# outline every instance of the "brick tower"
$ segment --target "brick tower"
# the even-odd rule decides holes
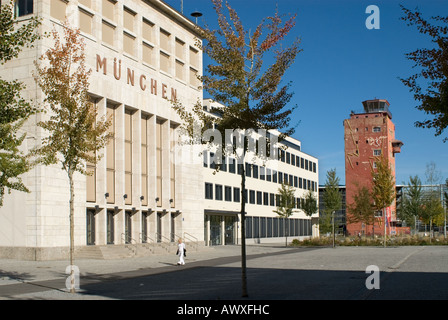
[[[375,157],[386,155],[395,180],[395,154],[400,152],[401,147],[403,143],[395,138],[395,126],[392,120],[392,116],[389,110],[389,101],[381,99],[375,99],[362,102],[364,108],[363,112],[357,113],[352,111],[349,119],[344,120],[345,158],[346,204],[353,203],[353,198],[359,187],[366,186],[370,191],[372,187],[372,170],[375,166]],[[348,234],[363,234],[370,235],[373,233],[380,235],[384,234],[384,217],[376,216],[374,225],[365,225],[362,223],[351,223],[347,222],[347,230]],[[388,227],[386,232],[389,234],[394,233],[396,221],[396,205],[395,201],[390,207],[386,208],[387,224]]]

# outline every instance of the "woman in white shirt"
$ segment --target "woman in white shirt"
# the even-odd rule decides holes
[[[181,265],[185,265],[184,259],[185,249],[185,244],[183,243],[181,238],[179,238],[178,243],[178,248],[177,253],[179,256],[179,262],[176,264]]]

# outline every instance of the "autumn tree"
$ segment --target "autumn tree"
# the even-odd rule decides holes
[[[295,188],[289,184],[283,182],[278,190],[278,197],[277,208],[273,212],[277,213],[278,216],[284,218],[286,239],[285,246],[287,246],[288,240],[287,242],[289,226],[289,222],[288,218],[293,214],[297,206],[296,202],[295,193]]]
[[[434,46],[433,48],[422,48],[406,54],[407,58],[415,63],[414,67],[419,71],[407,78],[400,79],[404,85],[410,88],[414,95],[414,99],[420,104],[415,107],[424,112],[432,118],[415,122],[416,127],[431,128],[435,128],[435,136],[440,136],[444,131],[448,125],[448,16],[434,16],[429,20],[424,18],[421,12],[417,9],[413,11],[401,6],[404,15],[401,19],[407,22],[407,26],[415,26],[419,33],[429,36]],[[442,141],[448,141],[446,137]]]
[[[386,214],[386,208],[392,205],[393,201],[396,199],[395,186],[395,181],[388,161],[385,155],[380,157],[375,157],[376,169],[372,169],[372,175],[373,183],[372,192],[373,204],[376,211],[382,211],[384,220],[384,247],[386,247],[386,223],[387,219]]]
[[[44,103],[47,107],[48,119],[37,124],[49,134],[42,140],[42,145],[35,153],[41,157],[42,163],[46,165],[60,164],[62,169],[67,173],[69,183],[70,195],[69,205],[70,209],[69,215],[70,223],[70,265],[73,266],[74,248],[74,200],[75,196],[74,183],[74,176],[76,172],[86,175],[86,162],[96,164],[102,155],[98,153],[105,146],[109,137],[106,132],[110,123],[104,117],[98,118],[95,105],[90,102],[88,93],[90,70],[87,70],[84,51],[85,45],[80,35],[79,29],[72,28],[66,21],[63,26],[63,40],[57,30],[53,29],[52,34],[54,41],[54,46],[50,48],[35,62],[36,68],[35,80],[45,95]],[[72,270],[72,283],[71,292],[74,292],[74,275]]]
[[[20,191],[29,192],[28,188],[24,184],[20,176],[29,171],[33,164],[29,156],[20,147],[26,137],[26,133],[19,133],[24,123],[30,116],[36,112],[36,108],[31,103],[22,97],[21,92],[25,89],[25,85],[18,80],[6,81],[0,78],[0,207],[2,206],[4,197],[6,191],[16,190]],[[40,38],[36,31],[40,23],[38,18],[32,17],[25,22],[18,22],[14,17],[14,3],[11,1],[0,6],[0,65],[4,65],[7,62],[18,57],[19,53],[25,48],[30,48],[36,40]]]
[[[217,17],[218,29],[213,29],[206,25],[198,30],[204,43],[197,42],[198,47],[209,57],[211,62],[205,68],[205,73],[200,79],[212,100],[224,106],[219,112],[219,117],[213,117],[204,112],[201,101],[191,108],[183,105],[181,100],[173,103],[173,107],[184,121],[183,128],[192,137],[196,127],[200,127],[201,133],[214,126],[217,132],[215,136],[226,137],[226,143],[220,142],[222,154],[235,156],[240,167],[241,187],[241,217],[242,297],[247,297],[245,218],[245,201],[246,179],[244,158],[249,149],[251,138],[249,132],[256,130],[266,132],[274,129],[281,132],[279,140],[294,132],[289,123],[293,108],[287,107],[293,94],[289,92],[290,83],[281,85],[284,74],[294,61],[299,51],[299,41],[295,40],[290,46],[283,45],[284,40],[295,24],[295,15],[284,21],[284,17],[277,13],[262,20],[255,29],[246,29],[236,11],[227,2],[224,6],[222,0],[212,0]],[[193,140],[209,143],[196,137]],[[268,141],[269,137],[265,135],[263,140]],[[216,163],[221,162],[218,156]]]
[[[359,187],[359,185],[353,197],[353,202],[348,204],[347,205],[347,221],[350,223],[363,223],[366,225],[374,225],[374,211],[373,202],[370,190],[365,186]]]

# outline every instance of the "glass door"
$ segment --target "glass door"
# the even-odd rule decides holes
[[[235,243],[235,230],[234,226],[235,226],[236,217],[232,216],[225,216],[224,221],[225,219],[225,245],[234,245]]]
[[[125,214],[125,243],[129,244],[130,242],[131,244],[132,234],[132,212],[130,211],[126,211]]]
[[[114,211],[112,210],[107,210],[107,244],[114,244]]]
[[[221,228],[221,218],[222,216],[215,215],[211,215],[210,218],[210,245],[220,245],[222,244],[221,235],[222,235]]]
[[[87,219],[86,224],[87,230],[87,245],[95,245],[95,210],[93,209],[87,209],[86,217]]]

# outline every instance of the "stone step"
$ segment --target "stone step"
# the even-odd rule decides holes
[[[177,243],[173,242],[171,243],[151,243],[107,245],[92,245],[79,247],[75,249],[75,258],[80,259],[105,259],[107,260],[149,256],[155,254],[175,254],[177,250]],[[191,247],[190,251],[197,251],[198,247]],[[189,250],[187,246],[187,252]]]

